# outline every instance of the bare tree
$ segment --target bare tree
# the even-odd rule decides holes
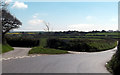
[[[0,17],[0,22],[2,22],[2,38],[4,41],[5,35],[6,33],[13,29],[21,27],[19,26],[23,24],[14,16],[12,15],[11,14],[7,9],[8,4],[6,4],[6,3],[1,1],[0,4],[0,11],[2,15],[2,17]]]
[[[46,28],[44,30],[48,32],[47,35],[49,40],[51,38],[50,35],[51,37],[50,33],[51,35],[50,30],[50,23],[45,21],[42,22],[45,24]]]
[[[50,31],[50,23],[48,21],[48,23],[44,21],[42,22],[45,24],[46,28],[44,30],[48,32]]]

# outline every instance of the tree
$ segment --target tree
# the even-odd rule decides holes
[[[103,32],[107,32],[104,30],[100,31]]]
[[[50,27],[50,23],[48,21],[48,23],[44,21],[43,20],[44,25],[45,23],[46,29],[43,29],[49,33]]]
[[[0,21],[2,22],[2,34],[3,44],[5,40],[4,41],[5,37],[5,34],[11,30],[17,28],[21,27],[19,26],[23,24],[14,16],[12,15],[11,14],[7,9],[8,4],[6,4],[6,3],[1,1],[0,4],[0,11],[2,15],[2,17],[0,17]]]
[[[20,24],[21,26],[22,24],[17,18],[10,14],[10,12],[8,12],[8,11],[3,9],[2,12],[2,34],[4,35],[12,29],[17,28],[19,28]]]

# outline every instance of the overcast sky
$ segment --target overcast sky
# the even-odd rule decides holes
[[[26,30],[33,31],[35,30],[42,31],[45,29],[46,29],[44,24],[43,21],[49,22],[50,24],[50,30],[55,31],[60,31],[73,30],[84,31],[101,30],[117,30],[118,28],[118,2],[25,2],[15,1],[11,3],[9,7],[10,12],[20,20],[23,24],[20,28],[16,30]],[[12,0],[7,0],[10,1]]]

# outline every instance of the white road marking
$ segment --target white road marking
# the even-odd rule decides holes
[[[33,57],[42,56],[44,54],[38,54],[36,55],[24,56],[13,57],[7,58],[1,58],[0,61],[3,60],[18,59],[26,58]],[[86,54],[88,52],[80,52],[72,51],[68,51],[69,53],[76,54]],[[109,53],[115,54],[114,53],[116,52],[116,50],[113,51]],[[102,51],[104,52],[108,52],[109,51]],[[118,47],[114,48],[115,50],[117,48]],[[93,52],[92,54],[94,54]],[[45,53],[44,55],[46,55]],[[95,54],[96,54],[96,53],[95,52]],[[106,64],[107,64],[107,63],[106,62]]]
[[[6,60],[15,59],[19,59],[31,57],[42,56],[40,55],[34,55],[30,56],[21,56],[15,57],[5,58],[1,58],[0,60]]]

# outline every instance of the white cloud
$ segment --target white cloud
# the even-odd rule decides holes
[[[32,19],[28,20],[26,24],[27,25],[25,25],[20,29],[25,30],[27,30],[30,31],[28,30],[33,31],[39,31],[44,29],[45,27],[44,23],[43,22],[45,21],[38,18],[39,14],[40,13],[36,13],[32,15]]]
[[[92,16],[86,16],[86,20],[88,21],[92,21],[96,20],[96,17]]]
[[[36,13],[34,14],[33,14],[32,18],[35,18],[44,17],[48,16],[48,13]]]
[[[12,2],[12,0],[5,0],[5,3],[8,4]]]
[[[13,8],[28,8],[28,5],[27,5],[22,2],[16,1],[12,7]]]
[[[43,30],[44,27],[43,20],[39,19],[34,19],[34,18],[30,20],[25,24],[27,25],[23,25],[21,28],[14,30],[17,31],[39,31]]]
[[[93,28],[94,24],[75,24],[73,25],[69,25],[68,28],[70,30],[76,30],[83,31],[90,30],[92,26]]]
[[[33,19],[29,20],[27,24],[23,29],[26,30],[38,31],[43,30],[44,27],[43,20],[39,19]]]
[[[31,17],[36,18],[38,18],[39,14],[40,13],[36,13]]]
[[[116,18],[112,18],[111,21],[113,22],[117,22],[119,20]]]
[[[29,20],[28,23],[28,24],[33,25],[41,25],[42,22],[43,24],[43,20],[37,19],[31,19],[33,20]]]
[[[107,24],[100,25],[92,24],[76,24],[72,25],[69,25],[68,28],[70,30],[75,30],[82,31],[86,31],[99,30],[99,31],[102,30],[117,30],[118,28],[118,26],[114,24],[109,25]]]
[[[93,19],[93,17],[91,16],[87,16],[86,19],[89,20]]]

